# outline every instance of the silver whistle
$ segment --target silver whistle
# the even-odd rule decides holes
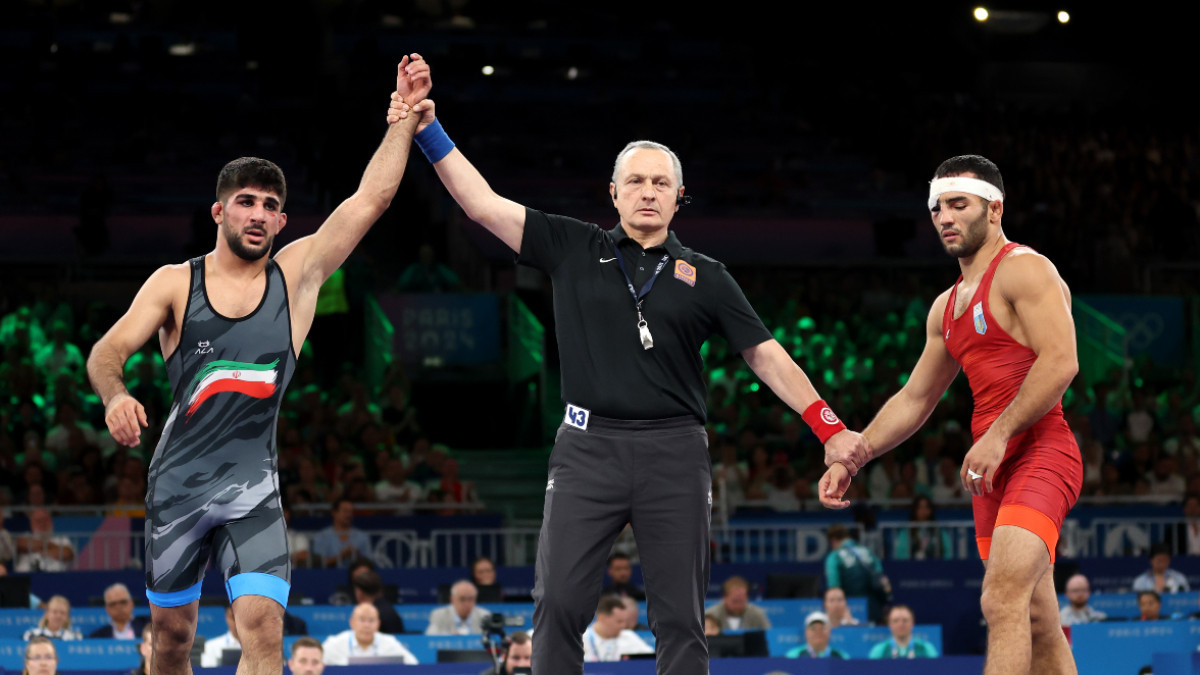
[[[643,319],[638,322],[637,327],[638,325],[640,339],[644,350],[649,350],[654,346],[652,336],[648,328],[648,323]]]

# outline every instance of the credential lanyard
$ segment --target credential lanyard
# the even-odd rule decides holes
[[[596,656],[598,661],[614,661],[619,660],[619,641],[617,637],[610,640],[605,640],[605,646],[604,653],[601,653],[594,631],[594,630],[588,632],[588,636],[592,647],[593,652]]]
[[[671,258],[669,254],[664,254],[651,276],[642,287],[640,292],[636,291],[624,264],[623,257],[614,241],[613,249],[620,269],[626,280],[628,289],[634,301],[638,319],[637,326],[641,343],[644,349],[649,351],[653,346],[653,339],[649,331],[647,322],[642,315],[641,308],[645,297],[650,291],[659,275]]]
[[[891,658],[915,658],[915,646],[911,638],[907,648],[901,648],[895,638],[890,639],[891,647]]]

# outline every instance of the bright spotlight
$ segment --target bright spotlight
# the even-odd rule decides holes
[[[1067,24],[1071,18],[1069,13],[1066,10],[1057,12],[1057,20],[1062,24]]]
[[[579,75],[579,71],[576,67],[572,66],[567,70],[566,74],[566,78],[573,81],[577,79]]]
[[[976,20],[980,22],[983,22],[987,20],[989,16],[989,13],[987,9],[983,7],[977,7],[974,11],[973,15]]]
[[[495,71],[493,66],[489,65],[485,65],[482,69],[482,74],[486,76],[490,76],[494,74]]]

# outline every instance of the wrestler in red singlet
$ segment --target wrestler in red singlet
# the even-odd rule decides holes
[[[927,201],[932,224],[946,252],[957,260],[962,274],[955,286],[939,295],[925,320],[925,347],[904,386],[884,404],[863,433],[876,458],[898,446],[926,422],[960,370],[966,371],[974,397],[973,444],[962,460],[959,476],[964,490],[972,494],[977,541],[985,566],[979,605],[989,630],[985,675],[1039,673],[1077,674],[1073,654],[1059,626],[1059,608],[1052,575],[1055,550],[1064,518],[1082,490],[1082,465],[1077,444],[1062,416],[1061,398],[1079,371],[1069,289],[1049,260],[1005,239],[1002,226],[1005,195],[1002,175],[994,163],[980,155],[962,155],[945,160],[934,173]],[[821,503],[830,508],[846,508],[851,478],[863,465],[842,453],[826,453],[827,472],[818,483]],[[956,298],[970,288],[973,296]]]
[[[1064,518],[1080,494],[1083,472],[1081,457],[1076,441],[1064,419],[1060,400],[1036,423],[1009,441],[1003,461],[993,481],[994,490],[986,495],[972,497],[977,541],[981,558],[987,560],[993,529],[999,525],[1016,525],[1037,534],[1046,543],[1052,564],[1055,559],[1055,548]],[[1034,352],[1011,337],[994,318],[989,307],[989,295],[993,278],[1000,263],[1012,250],[1022,246],[1014,242],[1006,244],[991,262],[974,293],[967,310],[957,318],[953,316],[960,277],[952,290],[943,316],[942,325],[946,348],[966,373],[974,398],[972,425],[973,440],[978,441],[1014,399],[1036,357]]]

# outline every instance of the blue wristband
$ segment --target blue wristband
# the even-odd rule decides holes
[[[455,146],[443,129],[437,119],[414,137],[414,141],[431,163],[436,163],[445,157]]]

